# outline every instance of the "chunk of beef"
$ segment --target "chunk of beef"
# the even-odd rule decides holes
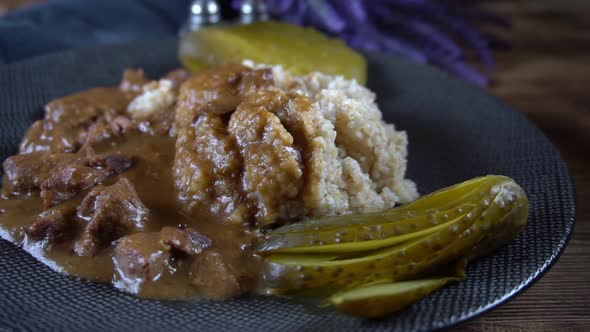
[[[189,79],[191,75],[187,70],[183,69],[177,69],[167,73],[163,78],[169,80],[173,83],[173,88],[177,93],[180,88],[180,87],[185,81]]]
[[[49,208],[63,202],[68,200],[80,192],[101,182],[111,175],[118,174],[128,169],[131,165],[131,160],[129,157],[117,154],[95,155],[89,158],[81,157],[60,163],[58,168],[53,171],[40,185],[41,190],[40,195],[43,200],[45,208]]]
[[[189,214],[204,209],[208,209],[221,218],[226,217],[231,220],[238,222],[242,221],[242,211],[245,207],[241,202],[239,187],[240,168],[241,162],[233,140],[228,134],[226,125],[219,115],[207,114],[200,117],[196,124],[180,129],[176,143],[176,150],[174,166],[175,185],[178,192],[178,198],[183,209]]]
[[[26,154],[33,152],[70,153],[77,151],[83,143],[85,130],[74,128],[66,128],[45,120],[38,120],[30,127],[20,143],[19,149],[19,153]]]
[[[4,190],[9,190],[15,193],[25,193],[39,188],[42,182],[54,173],[59,168],[58,165],[73,162],[78,159],[77,155],[71,154],[52,154],[45,152],[35,152],[31,153],[17,155],[7,158],[3,164],[4,171],[7,179],[8,187]]]
[[[37,121],[28,131],[20,144],[20,153],[28,153],[38,151],[46,151],[55,153],[76,152],[86,141],[89,129],[100,120],[107,124],[111,135],[116,131],[110,127],[117,126],[118,121],[113,124],[112,119],[124,114],[129,100],[125,93],[116,88],[95,88],[54,100],[47,104],[45,108],[45,120]]]
[[[127,116],[123,115],[115,114],[111,112],[106,112],[103,116],[99,117],[95,122],[91,124],[88,130],[80,131],[80,135],[79,140],[88,146],[110,138],[120,136],[132,131],[135,129],[132,121]]]
[[[262,226],[267,226],[278,220],[285,220],[299,212],[297,198],[303,185],[303,171],[299,152],[294,144],[293,138],[275,114],[260,106],[244,102],[238,108],[232,115],[229,124],[228,131],[235,137],[243,162],[242,189],[245,193],[247,203],[252,214],[253,219]]]
[[[82,202],[78,210],[77,214],[80,218],[88,221],[82,237],[76,244],[75,251],[78,255],[85,256],[93,255],[114,240],[126,234],[143,230],[145,225],[149,218],[149,210],[142,202],[130,181],[125,178],[121,178],[113,185],[106,187],[101,186],[94,188]]]
[[[227,64],[214,69],[205,71],[193,76],[182,84],[179,97],[176,118],[176,125],[180,128],[190,125],[197,119],[198,115],[206,113],[219,114],[223,114],[234,111],[244,97],[256,90],[268,88],[272,85],[272,72],[266,69],[262,70],[253,70],[244,66]]]
[[[38,215],[35,221],[29,226],[25,228],[25,232],[29,237],[29,239],[36,241],[46,239],[51,243],[58,242],[64,239],[67,233],[72,230],[73,225],[72,221],[75,214],[77,206],[76,202],[68,201],[44,211]]]
[[[170,136],[174,136],[174,125],[175,109],[173,104],[172,106],[158,111],[151,114],[147,120],[141,121],[137,124],[137,128],[140,132],[152,135],[163,136],[163,135]]]
[[[123,78],[119,85],[119,89],[130,99],[142,93],[142,87],[151,80],[147,77],[142,69],[126,69],[123,74]]]
[[[129,100],[122,91],[116,88],[95,88],[55,100],[46,105],[45,110],[45,119],[66,128],[72,128],[86,124],[87,126],[104,113],[108,111],[121,114],[126,110]]]
[[[137,292],[140,285],[145,282],[152,282],[160,279],[162,275],[171,269],[169,262],[172,254],[170,252],[163,249],[158,241],[159,237],[159,233],[136,233],[121,239],[114,248],[113,261],[115,268],[115,275],[118,280],[124,284],[124,288]]]
[[[174,227],[167,226],[162,228],[160,235],[160,241],[164,249],[169,251],[171,250],[188,255],[193,255],[201,253],[206,248],[211,247],[211,240],[207,237],[190,228],[181,229]]]
[[[226,299],[237,296],[241,294],[241,289],[239,281],[239,277],[230,266],[225,263],[222,255],[216,251],[208,250],[197,256],[191,267],[190,274],[191,279],[194,286],[198,287],[205,297],[220,300]]]

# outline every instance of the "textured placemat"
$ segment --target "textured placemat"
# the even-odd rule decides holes
[[[522,116],[483,92],[433,69],[409,64],[394,58],[370,55],[370,87],[376,91],[386,120],[407,131],[410,138],[409,177],[416,181],[422,194],[478,175],[494,173],[513,177],[527,191],[531,205],[529,224],[515,240],[492,256],[478,260],[469,266],[466,280],[425,298],[401,313],[379,321],[369,321],[346,316],[329,309],[319,309],[281,299],[254,297],[225,302],[190,301],[178,302],[143,300],[117,291],[109,286],[82,281],[55,273],[10,243],[0,240],[0,330],[61,330],[84,331],[104,330],[153,331],[163,330],[186,331],[351,331],[411,331],[447,327],[475,316],[510,298],[540,276],[552,264],[563,249],[573,228],[575,211],[573,186],[567,169],[556,150],[540,131]],[[15,153],[20,139],[29,125],[42,114],[42,105],[53,98],[98,85],[116,84],[125,67],[143,67],[151,75],[158,75],[177,66],[175,40],[168,40],[99,48],[47,56],[0,68],[0,160]]]

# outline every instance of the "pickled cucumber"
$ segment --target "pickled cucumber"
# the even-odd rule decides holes
[[[402,217],[397,223],[404,224],[409,220],[418,221],[417,230],[404,235],[390,234],[382,239],[370,240],[357,240],[364,230],[368,232],[374,228],[365,229],[359,222],[363,217],[357,214],[352,223],[343,216],[338,216],[339,222],[330,221],[327,226],[314,222],[314,226],[309,228],[297,228],[293,233],[278,231],[270,233],[269,244],[260,246],[268,256],[264,265],[264,275],[266,286],[278,292],[289,293],[315,288],[328,288],[334,291],[342,291],[377,282],[392,282],[406,280],[434,272],[443,265],[460,258],[475,257],[509,241],[525,224],[528,214],[528,203],[524,191],[510,178],[498,176],[489,176],[479,178],[436,192],[403,207],[384,212],[388,216]],[[448,221],[433,226],[425,217],[439,206],[450,209],[446,216],[452,216]],[[348,242],[338,243],[333,236],[343,229],[358,232],[353,236],[346,238]],[[331,240],[330,244],[308,243],[311,238],[315,240],[312,229],[326,240]],[[396,224],[395,218],[379,225],[372,213],[371,224],[381,226],[381,230]]]
[[[352,315],[370,318],[375,318],[399,311],[428,294],[437,290],[449,283],[458,281],[458,278],[443,278],[439,279],[427,279],[390,283],[379,284],[358,288],[353,290],[335,294],[328,299],[338,310]]]
[[[317,287],[330,287],[342,289],[380,280],[396,281],[401,280],[411,274],[420,272],[415,268],[428,266],[419,262],[431,257],[458,238],[473,224],[478,216],[473,214],[468,216],[460,217],[450,222],[441,230],[433,234],[428,235],[358,257],[329,259],[330,260],[302,261],[296,256],[285,254],[278,254],[269,256],[264,265],[264,275],[267,286],[275,288],[294,290]],[[468,253],[465,249],[463,252],[457,252],[457,258]],[[466,249],[471,251],[471,247]]]
[[[270,234],[266,241],[258,248],[258,253],[264,255],[275,253],[340,253],[364,251],[390,246],[437,232],[452,223],[454,219],[463,217],[474,209],[475,204],[465,204],[448,211],[435,211],[415,217],[389,222],[386,217],[382,224],[360,226],[362,225],[338,228],[336,232],[332,230],[324,231],[319,231],[315,233],[280,233]]]
[[[355,79],[361,84],[365,84],[366,80],[367,64],[362,55],[352,50],[340,39],[330,38],[311,28],[304,28],[284,23],[269,21],[244,25],[207,27],[188,33],[181,38],[179,49],[179,56],[183,65],[192,71],[197,71],[216,65],[226,63],[239,63],[248,58],[256,63],[272,65],[281,65],[297,75],[301,75],[316,71],[331,75],[341,75],[348,79]]]
[[[436,191],[428,195],[422,197],[414,202],[392,209],[380,212],[359,214],[343,215],[326,217],[293,224],[270,231],[269,234],[302,233],[302,232],[315,233],[330,230],[334,230],[348,226],[365,226],[385,223],[391,221],[397,221],[414,217],[431,214],[436,214],[456,207],[462,204],[477,204],[483,202],[490,189],[494,186],[507,181],[511,181],[511,179],[503,176],[492,175],[488,176],[475,178],[447,188]]]

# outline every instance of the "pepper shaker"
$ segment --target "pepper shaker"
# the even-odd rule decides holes
[[[181,28],[181,33],[192,31],[196,30],[204,26],[215,25],[219,23],[221,19],[220,8],[218,2],[215,0],[194,0],[190,7],[190,11],[188,19],[185,25]]]
[[[266,5],[264,0],[244,0],[240,7],[240,23],[245,24],[252,23],[258,21],[265,21],[269,19],[268,9]]]

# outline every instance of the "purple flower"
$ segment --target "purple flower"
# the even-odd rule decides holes
[[[446,70],[450,73],[484,87],[488,82],[487,75],[478,71],[465,62],[465,49],[470,49],[482,62],[487,72],[493,71],[496,67],[489,47],[496,45],[507,46],[504,42],[487,33],[476,28],[474,23],[485,24],[500,27],[510,27],[510,22],[492,13],[468,6],[452,4],[439,0],[266,0],[271,16],[276,19],[295,24],[314,27],[332,36],[341,37],[353,48],[366,51],[377,51],[402,56],[419,63],[429,63]],[[232,5],[237,9],[244,0],[232,0]]]

